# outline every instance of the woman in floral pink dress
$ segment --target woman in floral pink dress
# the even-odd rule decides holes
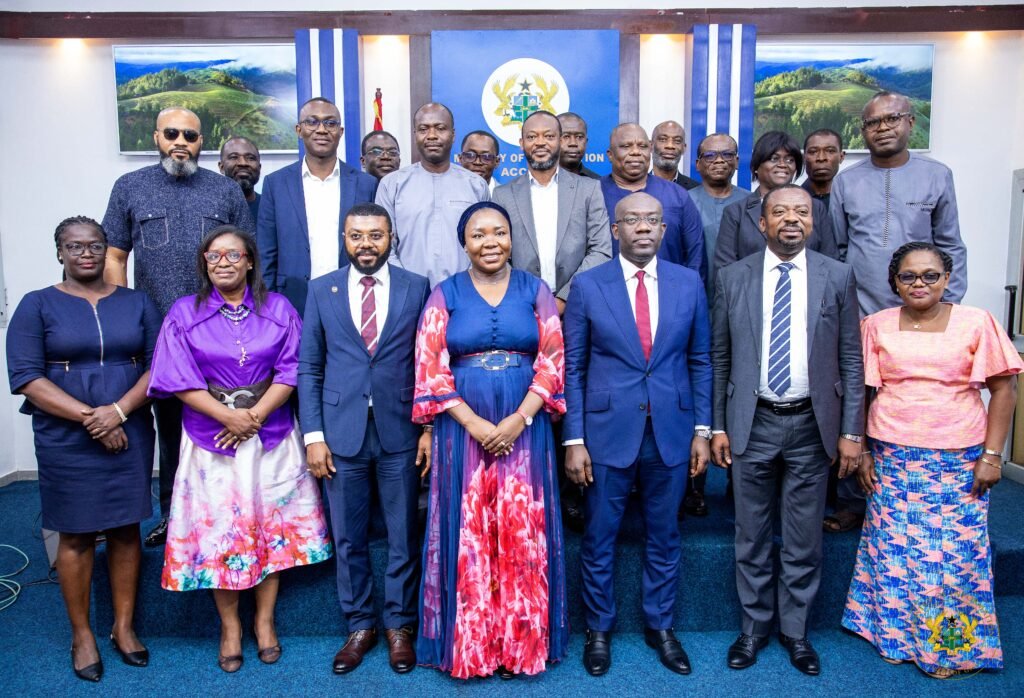
[[[459,237],[470,257],[471,268],[442,282],[432,293],[422,317],[417,343],[417,378],[413,420],[433,424],[433,449],[417,653],[421,663],[447,671],[457,678],[540,673],[548,662],[565,657],[568,635],[562,539],[551,416],[564,413],[563,337],[554,297],[542,280],[508,266],[511,244],[508,215],[499,205],[482,202],[467,208],[459,224]]]

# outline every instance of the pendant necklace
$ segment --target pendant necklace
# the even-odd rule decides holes
[[[230,309],[226,304],[219,309],[220,314],[232,322],[236,328],[240,325],[241,321],[250,315],[250,309],[241,303],[236,309]],[[240,340],[236,338],[236,343],[240,348],[240,357],[238,360],[238,366],[243,367],[245,363],[249,358],[245,347]]]

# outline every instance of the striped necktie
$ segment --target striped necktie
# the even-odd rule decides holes
[[[768,370],[768,386],[776,396],[781,397],[789,389],[791,382],[790,359],[791,288],[789,272],[795,265],[789,262],[782,262],[777,267],[780,273],[775,290],[771,325]]]
[[[376,307],[374,291],[375,279],[371,276],[363,276],[360,281],[364,288],[362,295],[362,307],[360,333],[366,345],[368,351],[371,355],[375,352],[378,338],[376,320]]]

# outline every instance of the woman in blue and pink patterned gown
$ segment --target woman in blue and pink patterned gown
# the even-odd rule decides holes
[[[256,610],[254,628],[260,661],[274,664],[282,654],[273,622],[280,570],[320,562],[332,556],[332,549],[316,481],[307,470],[304,450],[289,399],[296,383],[301,319],[283,295],[265,291],[253,237],[232,226],[222,226],[207,233],[198,250],[199,294],[178,299],[167,314],[153,356],[149,394],[155,397],[177,396],[184,404],[182,441],[169,518],[162,587],[176,592],[211,588],[222,624],[218,666],[229,674],[242,668],[242,630],[238,612],[239,591],[255,589]]]
[[[470,269],[447,279],[434,290],[423,313],[417,343],[416,395],[412,417],[417,423],[433,423],[433,449],[417,653],[421,664],[437,667],[459,678],[492,675],[537,674],[565,655],[568,639],[562,536],[551,418],[564,413],[563,337],[554,297],[543,281],[508,266],[511,243],[508,214],[497,204],[482,202],[468,208],[459,223],[459,237],[471,261]]]

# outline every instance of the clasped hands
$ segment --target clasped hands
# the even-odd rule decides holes
[[[501,456],[508,455],[512,452],[514,443],[521,434],[525,428],[525,421],[521,415],[514,413],[502,419],[496,426],[487,420],[480,417],[476,417],[466,424],[466,428],[472,438],[481,444],[485,451],[495,456]]]
[[[127,436],[122,426],[120,415],[112,404],[84,409],[80,411],[84,418],[82,424],[94,440],[98,440],[110,453],[118,453],[125,450],[128,445]]]
[[[215,437],[215,443],[218,448],[229,448],[236,449],[240,443],[254,436],[262,426],[263,422],[255,409],[235,409],[225,408],[217,420],[225,426]]]

